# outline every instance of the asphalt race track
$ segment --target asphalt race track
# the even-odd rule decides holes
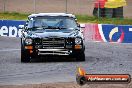
[[[33,61],[30,63],[21,63],[20,60],[20,38],[14,38],[4,37],[0,37],[0,84],[4,84],[8,85],[15,84],[24,84],[43,83],[62,82],[73,82],[75,81],[75,77],[76,67],[80,66],[84,67],[85,70],[86,68],[87,73],[109,74],[113,73],[113,74],[129,73],[131,76],[132,74],[132,44],[125,44],[109,43],[93,42],[87,41],[86,44],[86,61],[84,62],[77,62],[73,60],[69,60],[69,58],[46,58],[46,60],[41,60]]]

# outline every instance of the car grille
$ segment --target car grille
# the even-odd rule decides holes
[[[46,39],[42,39],[42,44],[43,48],[50,49],[59,48],[57,49],[61,48],[64,48],[65,44],[65,39],[63,38],[44,38]]]

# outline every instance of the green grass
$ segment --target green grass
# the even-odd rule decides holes
[[[132,19],[124,18],[98,18],[93,16],[81,15],[76,15],[77,18],[79,22],[86,23],[92,23],[105,24],[113,24],[120,25],[118,24],[127,25],[132,25]]]
[[[6,12],[4,13],[0,13],[0,19],[3,20],[26,20],[28,15],[30,14],[24,14],[15,12],[9,13],[10,12]]]
[[[98,18],[93,16],[83,15],[76,15],[77,18],[80,23],[97,23],[102,24],[100,23],[107,24],[116,24],[119,25],[117,24],[128,25],[132,25],[132,19],[124,18],[125,19],[121,18]],[[8,13],[10,12],[6,12],[4,13],[0,13],[0,19],[3,20],[26,20],[28,15],[30,14],[17,13],[17,12]]]

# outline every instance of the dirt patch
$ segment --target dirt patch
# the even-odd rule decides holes
[[[65,83],[48,83],[38,84],[34,84],[20,85],[1,85],[0,88],[132,88],[132,82],[128,84],[91,84],[87,85],[87,84],[83,86],[80,86],[74,82],[69,82]]]

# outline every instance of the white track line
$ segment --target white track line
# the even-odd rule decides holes
[[[0,49],[0,52],[7,52],[10,51],[8,52],[13,51],[17,51],[21,49]]]

